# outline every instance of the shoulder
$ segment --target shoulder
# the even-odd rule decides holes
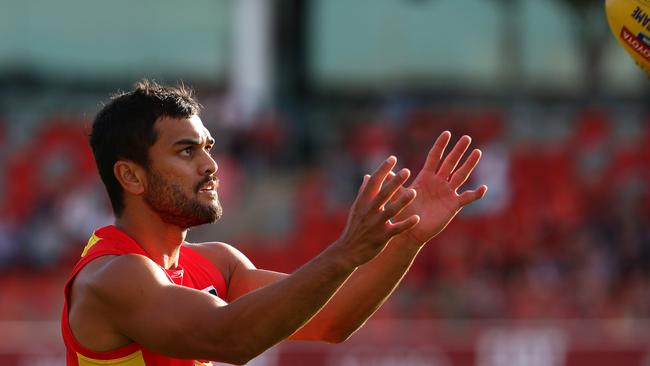
[[[242,261],[251,262],[244,254],[233,246],[229,244],[221,242],[206,242],[202,243],[185,243],[184,245],[211,260],[221,260],[226,259],[226,260],[239,262]]]
[[[137,254],[127,254],[123,255],[108,255],[95,259],[82,268],[74,279],[73,286],[74,291],[84,291],[91,295],[100,297],[104,300],[116,300],[120,298],[128,298],[129,293],[136,291],[141,286],[151,286],[152,283],[164,284],[168,283],[166,276],[162,270],[152,261],[148,258]]]
[[[68,324],[77,341],[90,349],[100,351],[115,349],[132,341],[116,329],[121,316],[128,313],[150,295],[150,292],[169,284],[163,271],[146,257],[134,254],[125,255],[108,255],[96,258],[84,266],[73,279],[68,296]]]
[[[239,268],[254,269],[255,267],[253,263],[240,251],[233,246],[229,244],[221,242],[206,242],[202,243],[184,243],[184,246],[193,250],[201,255],[215,265],[222,273],[227,284],[229,284],[233,273]]]

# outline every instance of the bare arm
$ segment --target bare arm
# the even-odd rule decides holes
[[[97,276],[105,279],[91,284],[90,289],[103,305],[98,315],[107,320],[114,330],[156,352],[179,358],[207,359],[229,363],[242,364],[290,335],[316,313],[355,269],[344,253],[333,247],[327,250],[289,277],[240,298],[229,304],[214,296],[192,289],[171,284],[158,266],[145,257],[134,255],[119,256],[106,263]]]
[[[426,164],[410,188],[417,189],[417,196],[412,204],[407,207],[401,215],[419,214],[421,221],[412,229],[391,239],[390,244],[376,257],[367,263],[359,267],[327,305],[308,323],[290,338],[295,339],[307,339],[340,342],[346,339],[360,327],[385,301],[396,288],[424,244],[443,229],[462,207],[482,197],[485,193],[487,187],[483,186],[476,190],[457,194],[457,190],[465,182],[480,159],[480,152],[475,149],[456,171],[457,166],[472,140],[466,136],[462,137],[448,155],[443,160],[443,155],[451,135],[445,131],[438,139],[428,155]],[[240,273],[234,280],[244,283],[240,289],[249,290],[281,278],[281,274],[257,270],[246,260],[241,260]]]
[[[440,233],[463,207],[483,197],[487,190],[486,186],[460,193],[457,192],[479,162],[481,154],[479,150],[473,150],[462,164],[460,163],[471,142],[471,138],[463,135],[446,156],[445,151],[451,137],[450,133],[445,131],[438,138],[429,152],[424,166],[409,188],[416,190],[417,196],[412,204],[405,208],[401,215],[417,214],[421,221],[412,229],[392,238],[382,253],[364,265],[360,266],[332,300],[304,329],[309,337],[310,325],[320,320],[329,325],[327,335],[328,339],[337,342],[345,340],[358,329],[386,300],[399,284],[424,244]]]
[[[285,339],[301,327],[325,305],[358,266],[374,258],[384,247],[390,238],[411,228],[418,222],[418,217],[412,215],[399,222],[394,217],[413,200],[415,193],[411,190],[399,190],[405,179],[392,179],[389,183],[383,184],[395,164],[395,158],[388,158],[373,175],[365,179],[351,210],[347,226],[340,239],[294,273],[256,291],[249,292],[228,304],[219,298],[191,289],[171,284],[161,269],[147,258],[137,255],[129,255],[100,259],[82,270],[75,281],[71,303],[71,324],[85,311],[90,319],[101,318],[107,325],[107,333],[123,336],[157,352],[174,357],[208,359],[233,363],[244,363],[278,342]],[[384,204],[391,199],[396,203],[389,209],[383,209]],[[99,308],[84,307],[84,304],[100,304]]]
[[[317,340],[335,343],[342,342],[361,326],[385,301],[397,286],[410,267],[420,248],[418,245],[410,246],[406,243],[394,238],[382,253],[369,262],[357,268],[352,275],[339,290],[325,307],[300,329],[288,338],[295,340]],[[236,249],[229,246],[228,250],[238,263],[231,281],[232,288],[229,292],[229,298],[236,299],[251,291],[265,287],[288,276],[287,274],[258,269]]]

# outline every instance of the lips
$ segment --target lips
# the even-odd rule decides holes
[[[211,181],[211,183],[208,183],[201,187],[200,191],[203,191],[214,190],[214,185]]]
[[[219,183],[218,179],[214,178],[216,179],[211,179],[201,185],[200,186],[198,190],[200,192],[204,192],[215,191],[218,187]]]

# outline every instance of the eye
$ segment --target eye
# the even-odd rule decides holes
[[[192,155],[192,147],[189,147],[185,148],[180,151],[180,155],[188,157],[191,157]]]

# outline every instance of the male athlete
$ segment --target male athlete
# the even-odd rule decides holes
[[[450,139],[448,131],[441,133],[427,157],[425,166],[408,189],[403,186],[410,174],[406,168],[393,173],[397,158],[390,156],[372,174],[365,176],[350,211],[346,227],[337,241],[291,275],[258,269],[240,252],[228,244],[217,242],[193,244],[184,241],[188,228],[217,220],[222,215],[218,195],[217,165],[210,155],[214,140],[199,118],[199,106],[185,87],[164,87],[147,81],[137,84],[134,91],[117,96],[98,113],[93,125],[90,141],[100,175],[107,189],[116,218],[114,225],[96,230],[89,241],[66,286],[62,326],[68,365],[177,366],[204,365],[212,361],[243,364],[284,339],[318,340],[328,342],[342,342],[363,325],[395,289],[423,245],[442,230],[462,207],[482,197],[487,187],[456,194],[479,161],[481,152],[474,149],[460,167],[456,168],[470,143],[470,137],[462,136],[447,156],[443,154]]]

